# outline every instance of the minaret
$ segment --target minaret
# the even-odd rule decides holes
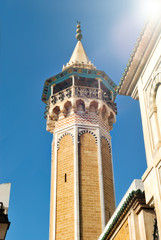
[[[98,238],[114,210],[115,206],[114,188],[110,132],[116,117],[116,105],[114,101],[116,94],[116,85],[103,71],[97,70],[89,60],[81,42],[82,36],[79,21],[77,27],[77,43],[70,60],[63,68],[62,72],[50,78],[45,81],[42,99],[46,104],[45,118],[47,119],[47,130],[53,134],[52,151],[51,176],[50,222],[50,240],[93,240]]]

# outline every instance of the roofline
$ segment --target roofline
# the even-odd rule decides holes
[[[134,89],[137,83],[145,65],[155,45],[157,39],[160,33],[161,25],[161,17],[158,21],[158,19],[150,19],[148,23],[145,26],[143,32],[142,32],[131,57],[128,64],[127,63],[127,67],[125,70],[122,78],[118,88],[119,95],[124,95],[131,96]]]

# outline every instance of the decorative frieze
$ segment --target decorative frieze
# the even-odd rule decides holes
[[[59,145],[61,140],[64,136],[69,135],[72,137],[72,141],[74,145],[74,135],[73,134],[69,132],[66,132],[62,134],[59,138],[57,142],[57,151],[59,149]]]
[[[78,135],[78,142],[80,142],[80,136],[81,136],[86,133],[88,133],[92,134],[95,138],[95,142],[97,145],[98,140],[96,134],[92,131],[88,129],[86,129],[81,131],[80,131]]]

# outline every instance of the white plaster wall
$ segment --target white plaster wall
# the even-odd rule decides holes
[[[151,167],[153,164],[153,156],[155,149],[158,144],[160,140],[160,131],[158,131],[158,125],[156,120],[157,116],[156,117],[157,112],[151,112],[151,95],[154,88],[155,75],[156,75],[161,66],[161,34],[157,41],[154,48],[151,53],[149,58],[142,72],[137,84],[141,113],[143,129],[144,138],[146,154],[147,162],[148,167]],[[160,100],[157,100],[159,105],[158,106],[159,111],[158,112],[159,125],[161,126],[161,98],[160,96]],[[158,89],[160,93],[156,95],[161,96],[160,90]]]
[[[150,166],[152,165],[152,142],[151,131],[149,121],[147,110],[145,102],[145,94],[143,90],[142,84],[141,80],[138,84],[139,101],[141,113],[142,122],[143,130],[144,141],[145,145],[145,149],[146,155],[147,165]]]
[[[7,214],[8,212],[9,203],[10,193],[11,183],[3,183],[5,184],[0,184],[0,202],[2,202],[5,209],[5,213]]]
[[[157,85],[161,80],[158,74],[160,70],[161,66],[161,33],[156,43],[146,64],[138,82],[138,90],[142,121],[144,138],[148,169],[147,169],[142,178],[144,183],[146,199],[146,202],[155,206],[157,218],[158,223],[159,233],[161,233],[161,199],[160,178],[158,173],[158,167],[161,162],[160,154],[159,154],[161,147],[161,86],[159,87],[155,97],[155,90]],[[147,221],[148,217],[148,213],[140,214],[139,220],[140,224]],[[141,230],[141,239],[149,239],[150,232],[148,233]]]
[[[160,63],[160,61],[159,61],[161,57],[161,34],[160,37],[159,37],[153,50],[150,55],[149,59],[146,64],[143,71],[141,76],[143,88],[145,88],[146,85],[154,72],[154,70],[156,71],[159,66],[158,67],[158,63]]]
[[[152,240],[153,236],[152,233],[153,235],[153,230],[154,220],[155,216],[153,212],[147,210],[143,210],[139,213],[138,218],[139,222],[140,238],[142,240]]]

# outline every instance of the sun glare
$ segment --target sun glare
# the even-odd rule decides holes
[[[142,14],[144,14],[146,18],[147,17],[153,17],[151,18],[159,17],[159,14],[161,17],[161,0],[142,0],[141,9]]]

